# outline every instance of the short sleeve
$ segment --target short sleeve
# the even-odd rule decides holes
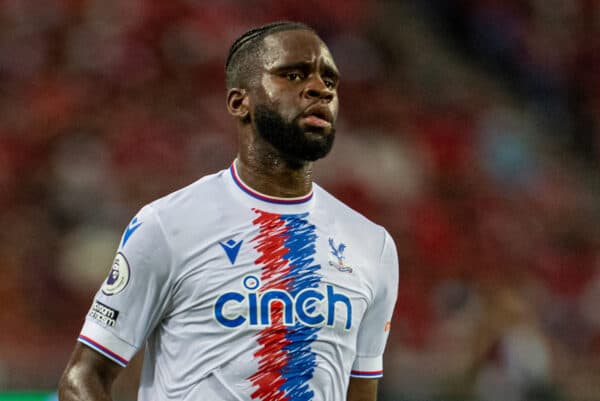
[[[111,268],[106,279],[97,293],[86,318],[78,340],[122,366],[125,366],[143,344],[150,333],[162,318],[168,301],[171,285],[170,275],[171,267],[171,253],[157,215],[152,206],[145,206],[133,219],[124,232]]]
[[[395,245],[390,235],[385,231],[383,247],[380,256],[379,273],[376,277],[377,281],[374,287],[375,291],[372,303],[368,306],[360,326],[357,339],[357,348],[356,355],[351,372],[351,377],[366,378],[378,378],[383,376],[383,355],[391,324],[391,319],[396,301],[398,288],[398,279],[399,275],[397,254]]]

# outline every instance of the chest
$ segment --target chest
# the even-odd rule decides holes
[[[324,328],[342,335],[356,330],[372,297],[369,274],[375,261],[369,259],[369,250],[361,248],[360,239],[356,234],[342,230],[335,224],[313,221],[308,214],[294,215],[273,214],[257,211],[251,218],[242,220],[190,242],[182,254],[180,270],[173,293],[170,315],[174,318],[211,326],[221,331],[258,330],[275,326]]]

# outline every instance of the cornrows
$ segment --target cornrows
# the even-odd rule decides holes
[[[311,30],[313,29],[302,23],[289,21],[278,21],[251,29],[238,38],[231,46],[225,65],[227,70],[234,55],[245,45],[273,33],[281,31],[299,29],[304,29]]]
[[[238,38],[231,46],[225,63],[226,81],[228,88],[241,82],[239,82],[248,70],[248,64],[252,64],[249,56],[255,54],[260,40],[269,35],[278,32],[290,30],[303,29],[315,32],[312,28],[302,23],[289,21],[278,21],[251,29]]]

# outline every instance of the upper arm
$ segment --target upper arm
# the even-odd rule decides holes
[[[374,297],[368,306],[358,329],[356,354],[350,375],[356,378],[371,379],[380,378],[383,374],[383,355],[390,328],[392,315],[397,296],[398,282],[398,262],[395,245],[388,233],[384,231],[384,239],[378,267],[378,273],[373,279]]]
[[[61,380],[60,389],[61,401],[82,400],[110,400],[111,387],[116,377],[143,345],[148,335],[160,319],[168,303],[170,262],[170,254],[167,242],[157,217],[149,206],[141,210],[126,229],[118,248],[117,256],[108,277],[94,298],[93,304],[87,315],[75,349]]]
[[[113,383],[123,368],[116,363],[81,343],[77,343],[66,368],[60,381],[59,388],[59,396],[61,401],[79,400],[83,399],[97,401],[111,400],[111,389]]]
[[[364,379],[351,377],[350,380],[348,390],[347,401],[376,401],[377,397],[378,379]]]
[[[131,359],[144,344],[147,337],[160,322],[169,304],[172,285],[171,276],[171,252],[157,215],[151,207],[145,207],[139,212],[126,229],[120,242],[112,268],[99,291],[95,295],[92,306],[87,315],[78,340],[99,353],[125,367]]]

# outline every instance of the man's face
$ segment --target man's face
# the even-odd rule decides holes
[[[257,133],[285,156],[298,161],[313,161],[323,157],[329,152],[333,144],[338,107],[337,91],[339,76],[337,68],[329,51],[322,41],[311,31],[303,30],[282,31],[264,38],[264,50],[259,61],[259,82],[251,97],[251,118]]]

